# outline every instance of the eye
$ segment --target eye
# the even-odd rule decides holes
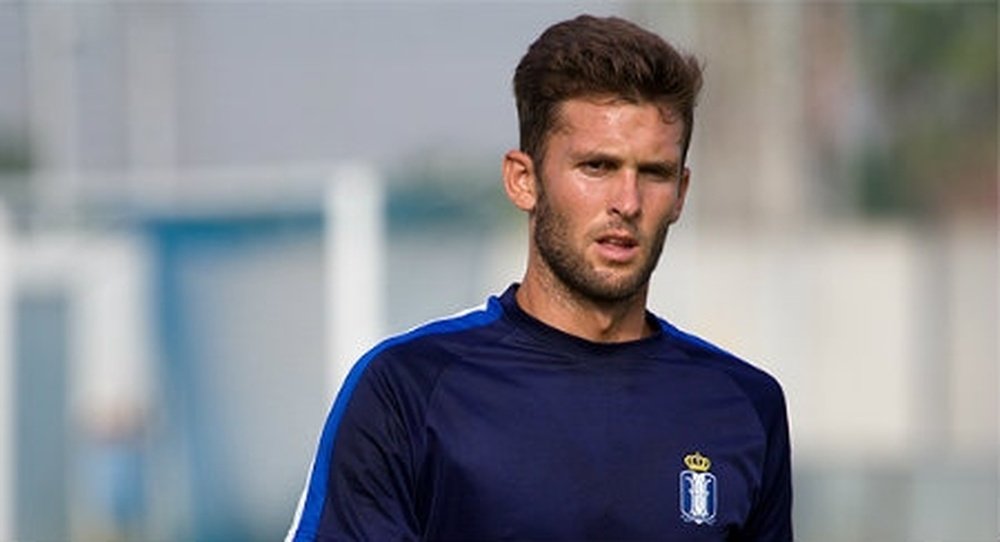
[[[676,168],[664,166],[652,166],[654,167],[642,168],[640,170],[640,174],[644,175],[655,181],[662,182],[667,182],[675,180],[678,174]]]
[[[585,174],[593,176],[599,176],[607,173],[611,171],[615,168],[615,164],[608,160],[595,159],[583,162],[580,164],[580,168]]]

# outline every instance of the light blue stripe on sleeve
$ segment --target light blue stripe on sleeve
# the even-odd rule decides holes
[[[424,336],[461,331],[487,325],[497,320],[502,315],[502,308],[497,298],[490,298],[486,306],[421,326],[401,335],[387,339],[368,352],[353,366],[339,392],[324,426],[317,453],[308,480],[308,484],[301,498],[290,530],[285,542],[314,542],[317,536],[327,491],[327,485],[335,438],[346,408],[357,385],[370,362],[386,349]]]

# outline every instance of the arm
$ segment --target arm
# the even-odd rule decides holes
[[[780,388],[775,382],[776,396],[770,403],[773,405],[764,419],[767,430],[767,451],[763,468],[760,492],[755,499],[748,521],[739,540],[750,542],[791,542],[793,538],[791,513],[792,507],[792,495],[790,445],[786,410],[784,398]]]
[[[369,355],[362,359],[352,370],[341,390],[327,419],[307,486],[291,529],[286,540],[290,542],[318,542],[332,540],[372,540],[376,541],[417,540],[419,536],[414,510],[410,438],[404,426],[399,401],[390,382]]]

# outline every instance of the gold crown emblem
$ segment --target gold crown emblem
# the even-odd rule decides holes
[[[706,472],[711,468],[711,460],[698,452],[684,456],[684,464],[691,470],[697,472]]]

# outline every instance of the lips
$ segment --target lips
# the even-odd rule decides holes
[[[597,244],[600,254],[606,259],[615,262],[626,262],[634,258],[638,251],[639,244],[635,237],[626,233],[606,233],[596,239]]]
[[[598,243],[603,244],[616,246],[626,248],[636,247],[638,243],[633,237],[626,235],[605,235],[598,238]]]

